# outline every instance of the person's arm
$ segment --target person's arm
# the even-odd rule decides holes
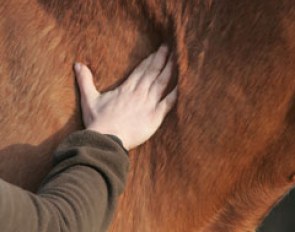
[[[10,232],[15,232],[19,231],[26,232],[84,232],[105,231],[109,224],[115,208],[117,197],[123,190],[126,179],[129,164],[127,151],[110,135],[103,135],[93,131],[83,130],[72,134],[60,145],[54,155],[55,166],[43,182],[37,194],[33,194],[22,189],[0,180],[0,225],[1,231]]]
[[[81,64],[75,64],[76,74],[81,94],[81,101],[84,123],[87,130],[76,132],[69,136],[58,148],[54,154],[54,168],[44,180],[36,195],[0,180],[0,225],[1,231],[10,232],[20,231],[25,232],[97,232],[106,230],[114,212],[118,195],[123,191],[129,164],[128,155],[129,150],[143,143],[153,135],[160,125],[165,116],[172,107],[176,99],[176,88],[161,101],[161,96],[171,75],[172,60],[166,61],[167,48],[161,47],[157,53],[151,55],[136,68],[127,81],[116,89],[102,94],[97,91],[93,83],[92,75],[89,69]]]

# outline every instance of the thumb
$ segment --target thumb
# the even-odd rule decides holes
[[[75,63],[74,69],[75,69],[76,78],[79,86],[81,97],[83,99],[87,101],[87,102],[91,101],[91,99],[95,98],[100,94],[97,90],[94,84],[93,80],[93,76],[90,70],[87,66],[80,63]]]

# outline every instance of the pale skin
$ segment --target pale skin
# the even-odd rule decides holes
[[[142,144],[150,138],[157,130],[160,126],[168,112],[171,110],[177,99],[177,86],[166,96],[161,101],[161,96],[171,77],[172,73],[172,61],[170,56],[167,62],[168,48],[165,46],[161,46],[158,51],[152,54],[139,64],[124,83],[115,89],[101,94],[94,85],[92,73],[88,67],[80,63],[75,63],[75,72],[81,95],[81,104],[84,124],[86,129],[95,131],[104,134],[111,134],[117,136],[122,142],[125,149],[130,150]]]

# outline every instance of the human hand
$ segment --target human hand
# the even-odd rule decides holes
[[[104,134],[111,134],[116,136],[121,139],[124,147],[128,150],[132,149],[148,140],[156,131],[160,126],[166,114],[170,111],[177,99],[177,86],[161,101],[162,94],[168,83],[172,74],[172,63],[171,56],[166,64],[168,50],[167,46],[161,46],[157,52],[152,54],[143,61],[133,72],[124,83],[115,89],[104,93],[98,92],[94,84],[91,71],[84,64],[76,63],[75,66],[76,76],[80,90],[81,96],[81,103],[83,119],[86,129],[92,130]]]

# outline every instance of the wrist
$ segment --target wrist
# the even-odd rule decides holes
[[[130,149],[128,145],[121,135],[121,134],[114,130],[106,129],[101,128],[99,129],[95,127],[90,126],[85,129],[96,132],[102,134],[114,136],[118,139],[119,139],[120,146],[121,144],[125,150],[129,151]]]

